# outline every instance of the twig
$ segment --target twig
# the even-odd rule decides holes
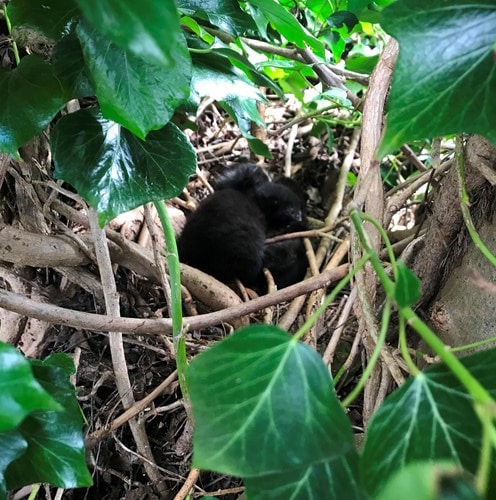
[[[21,295],[0,289],[0,307],[30,317],[47,321],[52,323],[95,331],[109,331],[143,335],[166,333],[172,332],[172,323],[169,318],[155,319],[123,318],[112,318],[108,316],[83,312],[37,302]],[[184,317],[184,324],[193,330],[235,320],[270,306],[289,300],[317,289],[326,287],[344,277],[348,270],[348,265],[345,264],[314,277],[245,303],[241,303],[231,307],[210,313],[191,317]]]
[[[356,290],[357,289],[353,288],[339,317],[338,321],[338,325],[332,334],[323,356],[323,360],[326,365],[330,367],[333,360],[334,354],[340,339],[345,327],[347,321],[352,309],[356,295]]]
[[[188,495],[190,491],[194,486],[198,479],[200,474],[200,469],[192,468],[185,482],[179,491],[174,498],[174,500],[181,500],[185,499]]]
[[[285,159],[284,170],[284,174],[287,178],[291,176],[292,158],[292,152],[295,140],[297,136],[298,130],[298,125],[294,124],[291,128],[290,134],[287,143],[286,148]]]
[[[176,370],[171,374],[165,380],[150,393],[140,400],[136,402],[112,421],[112,423],[104,428],[94,432],[86,439],[86,449],[89,450],[93,448],[97,443],[114,432],[120,427],[133,418],[141,412],[168,387],[177,379],[177,372]]]
[[[113,273],[112,265],[104,231],[98,227],[97,213],[90,209],[88,215],[90,226],[94,241],[95,250],[103,288],[107,314],[111,319],[120,317],[119,298]],[[122,333],[117,330],[109,334],[109,341],[112,361],[115,375],[117,388],[125,410],[130,408],[135,402],[128,374],[122,339]],[[129,422],[130,428],[140,454],[148,459],[143,464],[147,474],[152,482],[158,486],[162,480],[162,476],[158,470],[148,462],[155,464],[147,434],[142,424],[133,418]]]
[[[355,108],[358,108],[360,104],[360,99],[347,88],[342,81],[331,69],[327,64],[318,60],[316,56],[312,53],[310,49],[307,48],[299,51],[303,59],[310,64],[321,80],[323,84],[329,87],[336,87],[342,89]]]
[[[328,212],[328,214],[325,220],[326,227],[334,227],[337,219],[342,209],[344,196],[348,178],[348,174],[351,168],[357,148],[361,132],[357,127],[353,132],[347,152],[340,169],[339,176],[335,190],[335,200]]]

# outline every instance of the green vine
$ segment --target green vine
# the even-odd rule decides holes
[[[178,377],[182,393],[185,400],[189,399],[189,393],[186,381],[187,360],[185,339],[182,333],[182,308],[181,285],[180,266],[174,230],[164,201],[154,203],[158,213],[162,226],[164,234],[166,246],[166,257],[169,272],[171,292],[171,305],[174,347],[176,352],[176,362],[178,373]]]

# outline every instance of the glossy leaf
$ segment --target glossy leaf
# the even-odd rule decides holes
[[[400,307],[406,307],[414,304],[420,297],[420,281],[410,269],[408,268],[404,262],[398,261],[397,265],[398,275],[395,291],[395,299]]]
[[[174,56],[177,63],[174,68],[166,68],[148,63],[118,47],[86,25],[80,24],[77,30],[87,67],[94,84],[103,115],[107,118],[123,125],[143,140],[149,132],[163,127],[170,119],[177,107],[189,95],[191,74],[191,63],[185,41],[175,47]]]
[[[378,493],[397,470],[415,461],[424,460],[438,461],[449,460],[462,465],[464,469],[475,475],[479,462],[482,431],[480,422],[474,410],[471,399],[457,378],[442,364],[428,369],[413,379],[409,380],[386,399],[384,403],[374,415],[369,424],[360,464],[363,480],[368,492],[372,494]],[[496,397],[496,379],[493,374],[496,364],[496,348],[462,358],[462,362],[487,390]],[[495,490],[495,468],[493,463],[492,482],[492,495]]]
[[[76,35],[73,33],[64,37],[53,49],[53,65],[56,75],[63,87],[65,100],[90,96],[94,95],[95,92],[89,78],[79,40]]]
[[[74,0],[46,0],[35,2],[31,0],[14,0],[9,5],[9,16],[13,26],[28,26],[33,28],[42,33],[49,38],[56,41],[69,32],[70,27],[78,20],[80,13],[77,5]]]
[[[131,52],[149,63],[161,66],[172,66],[176,65],[177,46],[181,44],[179,18],[174,0],[142,0],[138,2],[131,0],[77,0],[82,12],[98,31],[122,49]]]
[[[333,500],[359,500],[367,498],[359,485],[358,456],[353,448],[346,457],[310,465],[304,468],[290,471],[276,475],[271,475],[245,479],[244,483],[246,488],[247,496],[250,500],[263,500],[268,498],[275,500],[297,499],[302,500],[316,500],[320,499]]]
[[[389,102],[386,133],[377,155],[381,157],[409,141],[458,133],[477,133],[485,136],[496,145],[496,128],[493,123],[496,112],[496,67],[494,63],[493,48],[496,38],[496,5],[493,0],[402,0],[394,3],[384,10],[381,26],[399,41],[400,51],[394,74]]]
[[[2,104],[0,108],[0,151],[16,157],[18,148],[41,132],[50,122],[55,115],[63,107],[62,89],[54,74],[52,66],[33,54],[23,58],[17,68],[13,70],[0,68],[0,94],[2,98]]]
[[[409,498],[415,491],[415,500],[431,500],[449,498],[461,500],[477,500],[481,498],[476,492],[472,485],[469,484],[461,468],[455,464],[447,462],[436,463],[426,462],[417,462],[408,465],[403,469],[399,470],[387,484],[383,491],[377,496],[377,500],[396,500],[400,498]]]
[[[271,474],[286,473],[291,469],[299,469],[345,455],[352,447],[351,427],[333,391],[329,373],[318,354],[305,344],[294,341],[286,332],[270,325],[255,325],[240,330],[195,358],[190,365],[187,376],[195,422],[193,465],[198,467],[247,478]]]
[[[308,45],[319,55],[324,55],[324,49],[323,44],[314,37],[305,31],[293,15],[286,10],[282,5],[273,0],[249,0],[250,4],[260,9],[275,28],[277,32],[284,36],[290,42],[294,43],[299,47],[304,48]]]
[[[40,482],[47,483],[63,488],[71,488],[92,485],[92,479],[86,465],[84,442],[82,430],[83,418],[75,393],[75,389],[69,379],[66,360],[61,361],[61,356],[68,357],[64,355],[58,355],[45,361],[31,360],[33,373],[44,388],[63,407],[63,411],[39,412],[31,414],[19,427],[18,431],[28,443],[28,447],[24,454],[9,466],[5,475],[9,489],[17,488],[26,485]],[[56,365],[62,362],[62,367]]]
[[[94,109],[84,109],[66,116],[61,119],[52,132],[51,138],[56,177],[65,180],[74,186],[78,191],[99,213],[100,225],[106,223],[119,214],[148,202],[166,199],[177,195],[181,192],[189,177],[196,170],[196,155],[186,136],[174,125],[170,123],[160,130],[151,132],[146,141],[142,141],[114,122],[105,119]]]
[[[210,21],[210,23],[231,34],[237,36],[243,35],[246,31],[255,27],[251,17],[241,10],[237,0],[178,0],[177,4],[180,11],[188,16],[197,17]]]
[[[54,399],[46,392],[33,375],[29,361],[13,347],[4,343],[0,343],[0,432],[15,429],[31,412],[43,410],[57,410],[61,408]]]
[[[6,498],[7,487],[5,477],[5,472],[9,465],[22,455],[27,448],[28,444],[24,438],[17,431],[11,430],[12,431],[0,432],[0,450],[3,450],[0,454],[0,499]]]
[[[285,99],[284,95],[279,87],[269,78],[265,74],[261,72],[243,55],[232,49],[223,47],[221,48],[212,48],[214,54],[220,54],[228,58],[233,65],[242,70],[249,79],[258,86],[270,88],[279,96],[281,100]]]

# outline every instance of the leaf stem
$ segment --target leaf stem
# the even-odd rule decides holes
[[[8,9],[6,4],[4,4],[3,9],[4,15],[6,22],[9,35],[12,35],[12,27],[9,15],[8,14]],[[16,42],[12,38],[12,47],[17,67],[20,63],[20,58],[18,48]]]
[[[436,353],[460,381],[470,394],[476,404],[479,403],[486,405],[486,411],[493,415],[496,410],[496,403],[490,394],[436,335],[414,312],[409,306],[399,308],[399,314],[420,334],[423,339]],[[380,260],[376,252],[371,248],[367,241],[361,222],[361,218],[362,214],[355,208],[350,211],[350,216],[359,237],[361,245],[370,258],[370,261],[384,288],[388,299],[394,300],[395,284],[388,276],[381,264]]]
[[[419,375],[420,371],[412,359],[408,350],[406,335],[406,325],[405,318],[400,313],[399,320],[399,333],[400,349],[404,360],[408,368],[410,373],[414,376]]]
[[[391,313],[391,305],[390,301],[386,301],[383,311],[380,332],[377,341],[377,343],[366,367],[356,386],[341,403],[344,408],[348,407],[358,396],[361,392],[371,374],[374,367],[380,355],[381,349],[384,344],[389,324]]]
[[[174,231],[167,209],[163,201],[155,202],[154,203],[162,225],[166,246],[166,257],[170,277],[172,322],[174,347],[176,352],[176,362],[178,373],[178,378],[183,396],[189,402],[189,393],[186,381],[186,370],[188,365],[187,360],[185,340],[182,331],[182,309],[181,286],[180,265]]]

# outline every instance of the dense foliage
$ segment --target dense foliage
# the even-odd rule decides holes
[[[159,201],[179,194],[196,167],[195,153],[183,131],[204,96],[215,99],[234,120],[255,153],[270,156],[267,146],[252,133],[252,124],[265,125],[256,104],[266,102],[260,86],[281,97],[291,92],[301,101],[303,113],[314,116],[314,135],[327,134],[338,119],[325,112],[336,107],[347,112],[347,125],[354,128],[360,120],[359,106],[368,78],[389,33],[398,40],[401,48],[390,96],[387,129],[379,154],[383,156],[409,141],[462,132],[481,133],[496,144],[496,106],[494,56],[496,9],[493,1],[449,0],[407,0],[370,2],[366,0],[289,2],[269,0],[199,2],[195,0],[136,1],[10,0],[3,13],[14,31],[16,67],[0,70],[0,151],[15,156],[24,144],[49,126],[56,177],[70,183],[98,212],[102,226],[118,214],[149,201]],[[244,478],[248,498],[396,498],[407,494],[409,484],[419,485],[417,498],[431,498],[440,488],[456,492],[458,498],[491,497],[495,490],[494,375],[494,349],[465,358],[462,365],[434,341],[431,345],[447,364],[418,373],[389,397],[370,423],[362,451],[355,451],[351,426],[336,396],[327,369],[316,353],[299,341],[309,324],[293,337],[274,327],[258,325],[239,331],[194,360],[186,374],[196,425],[193,465]],[[0,385],[16,384],[0,394],[0,441],[3,454],[0,460],[0,497],[8,489],[43,481],[64,488],[89,485],[90,477],[84,465],[80,413],[68,377],[71,371],[66,359],[55,356],[41,362],[23,360],[12,348],[1,346],[0,356],[13,360],[0,362]],[[399,263],[394,269],[393,280],[381,273],[377,256],[371,250],[367,255],[381,278],[389,306],[397,307],[402,318],[431,338],[410,309],[419,288],[416,279]],[[349,79],[320,86],[322,62]],[[23,52],[22,43],[34,45],[33,36],[50,48],[50,55]],[[83,108],[67,115],[65,105],[79,98]],[[383,316],[383,333],[388,327],[390,308]],[[47,465],[48,455],[63,461]],[[316,87],[311,100],[304,91]]]

